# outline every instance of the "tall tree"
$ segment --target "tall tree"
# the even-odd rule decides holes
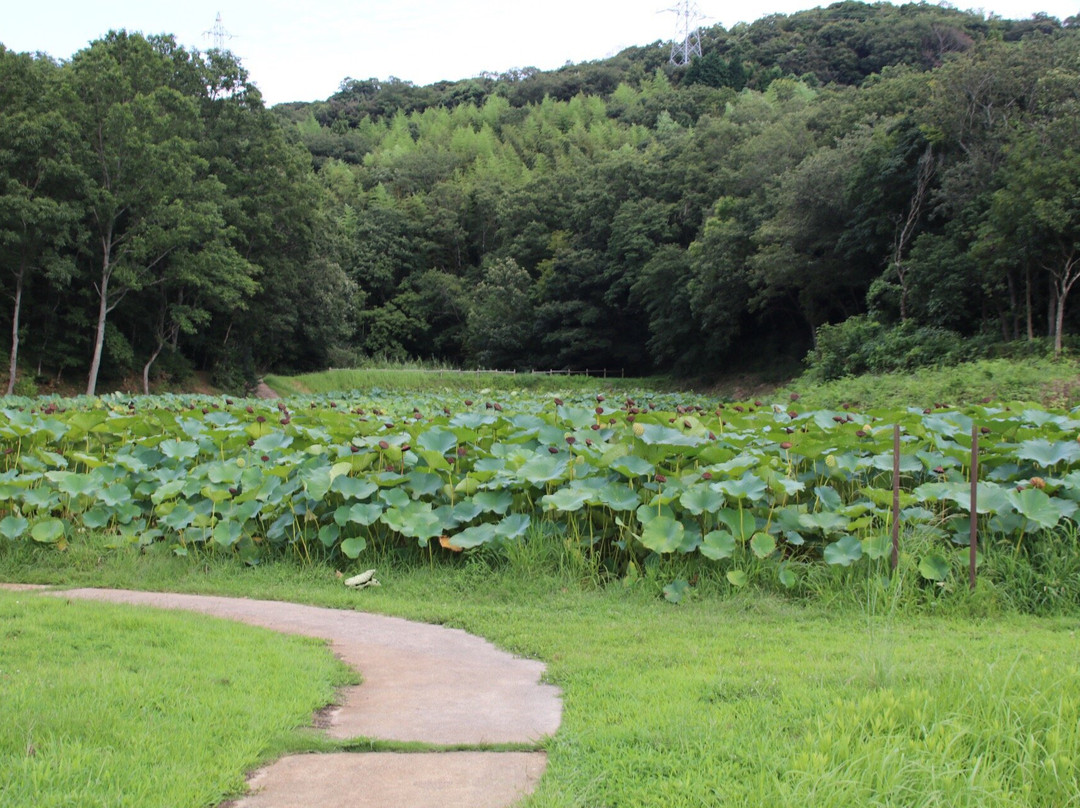
[[[72,226],[79,213],[67,186],[75,174],[70,159],[75,132],[64,114],[57,84],[60,69],[46,57],[12,53],[0,45],[0,262],[10,273],[12,284],[11,342],[6,394],[13,394],[16,380],[24,294],[33,277],[49,269],[53,275],[67,275],[69,263],[61,254],[72,238]]]
[[[208,192],[205,161],[197,154],[201,127],[196,103],[171,84],[178,74],[173,59],[184,61],[185,55],[170,37],[145,37],[114,31],[76,55],[70,64],[71,80],[77,100],[75,116],[85,147],[81,156],[89,214],[87,224],[98,254],[93,284],[97,302],[94,344],[86,394],[95,394],[105,339],[107,318],[129,292],[161,282],[160,266],[175,252],[193,246],[204,231],[198,220],[207,214]]]

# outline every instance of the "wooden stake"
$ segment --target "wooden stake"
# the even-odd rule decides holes
[[[972,431],[971,487],[970,502],[970,528],[969,551],[969,587],[974,591],[976,584],[977,529],[977,486],[979,469],[978,452],[978,427],[973,424]]]

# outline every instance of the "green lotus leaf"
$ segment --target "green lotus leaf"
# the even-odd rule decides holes
[[[330,491],[340,493],[345,501],[360,501],[368,499],[372,494],[379,490],[377,485],[369,480],[340,474],[333,479],[330,486]]]
[[[501,515],[506,513],[513,504],[513,498],[509,491],[503,490],[497,491],[482,491],[478,492],[473,496],[473,500],[483,511],[496,513]]]
[[[101,482],[100,478],[92,473],[82,473],[58,471],[48,473],[44,476],[57,484],[57,489],[62,493],[70,497],[76,497],[83,496],[90,497],[94,496]]]
[[[1075,441],[1062,441],[1054,442],[1039,438],[1024,441],[1020,443],[1016,450],[1016,456],[1022,459],[1031,460],[1043,468],[1049,468],[1063,462],[1071,464],[1080,459],[1080,445]]]
[[[434,473],[418,471],[411,471],[408,476],[407,486],[411,491],[413,497],[417,498],[430,497],[434,495],[441,489],[443,482],[443,478],[439,475]]]
[[[817,513],[804,513],[799,515],[799,523],[801,527],[810,530],[819,530],[826,535],[842,531],[848,528],[849,520],[841,514],[829,512],[819,512]]]
[[[454,545],[463,549],[473,548],[493,541],[499,534],[496,525],[491,523],[484,523],[479,525],[466,528],[450,537],[450,542]]]
[[[653,474],[655,470],[655,466],[644,458],[636,455],[627,455],[625,454],[620,456],[610,464],[610,468],[626,477],[630,479]]]
[[[26,531],[29,526],[29,521],[20,516],[9,515],[0,520],[0,534],[9,540],[14,540],[20,538]]]
[[[670,517],[662,515],[652,519],[645,524],[639,538],[642,544],[647,548],[658,553],[669,553],[679,549],[684,537],[684,526],[678,521]]]
[[[405,506],[400,508],[390,508],[382,514],[381,521],[389,527],[404,536],[417,539],[421,547],[425,547],[429,539],[442,533],[442,523],[438,515],[432,511],[430,504],[411,501]]]
[[[67,523],[63,520],[56,518],[48,518],[35,523],[30,530],[31,537],[35,542],[49,544],[54,544],[60,541],[64,537],[67,527]]]
[[[104,504],[108,506],[113,507],[132,501],[132,492],[123,484],[117,483],[107,487],[98,493],[98,499]]]
[[[109,524],[113,515],[108,508],[101,507],[95,507],[84,512],[80,517],[82,524],[91,529],[99,529],[104,527]]]
[[[824,550],[824,560],[831,565],[848,566],[863,557],[863,546],[859,539],[853,536],[844,536],[839,540],[828,545]]]
[[[484,508],[473,499],[469,498],[455,503],[452,509],[452,515],[456,524],[467,524],[484,512]]]
[[[282,450],[288,448],[293,442],[293,437],[281,431],[274,431],[264,435],[256,440],[253,445],[253,449],[262,453],[269,453],[276,450]]]
[[[518,538],[525,534],[530,525],[531,521],[529,514],[510,514],[496,524],[496,534],[501,538],[510,540]]]
[[[545,483],[563,479],[569,466],[569,458],[565,456],[549,455],[536,455],[526,462],[517,472],[519,476],[534,485],[539,485]]]
[[[327,548],[332,548],[339,538],[341,531],[339,525],[335,523],[325,525],[321,526],[318,533],[318,537],[321,543]]]
[[[417,436],[416,443],[422,450],[439,453],[441,455],[445,455],[456,448],[458,441],[457,436],[451,431],[437,427],[433,427]]]
[[[730,557],[734,552],[736,545],[734,537],[728,531],[714,530],[704,535],[698,548],[699,552],[707,558],[714,560],[718,560]]]
[[[369,526],[378,520],[384,511],[383,505],[377,502],[372,503],[356,503],[350,506],[344,505],[337,508],[334,513],[334,522],[342,526],[349,523],[358,524],[364,526]]]
[[[677,579],[663,587],[663,593],[665,600],[674,604],[678,604],[686,594],[690,587],[689,583],[684,579]]]
[[[609,483],[597,491],[595,497],[597,503],[616,512],[631,511],[636,509],[641,503],[638,493],[628,486],[618,483]]]
[[[726,574],[727,579],[731,585],[740,588],[744,586],[748,583],[748,577],[746,572],[742,570],[728,570]]]
[[[943,581],[948,576],[950,569],[949,561],[939,554],[935,553],[931,553],[921,559],[918,567],[920,574],[924,579],[934,581]]]
[[[237,522],[229,520],[222,520],[215,525],[212,532],[212,536],[215,543],[224,548],[230,548],[239,540],[242,530],[242,526]]]
[[[562,488],[552,494],[544,496],[540,501],[544,508],[548,510],[557,510],[565,512],[574,512],[581,509],[590,498],[591,493],[586,490],[567,488]]]
[[[175,531],[183,530],[192,524],[196,516],[195,511],[184,502],[179,502],[174,505],[168,513],[158,518],[158,523]]]
[[[366,539],[362,537],[352,537],[342,541],[340,546],[343,554],[350,559],[356,559],[366,549],[367,543]]]
[[[167,439],[158,444],[158,450],[167,457],[171,459],[191,459],[197,457],[199,453],[199,449],[196,443],[188,441],[182,441],[174,439]]]
[[[787,563],[781,563],[778,568],[778,580],[784,587],[789,589],[795,586],[797,582],[797,576]]]
[[[1055,527],[1062,519],[1072,516],[1077,511],[1077,503],[1071,500],[1050,497],[1046,493],[1035,488],[1027,488],[1020,491],[1010,491],[1007,495],[1008,499],[1017,511],[1043,528],[1047,529]]]
[[[468,411],[456,414],[449,421],[450,426],[457,427],[462,427],[473,430],[477,430],[485,426],[494,424],[499,419],[494,414],[487,412]]]
[[[884,533],[879,533],[862,540],[863,553],[869,558],[873,560],[879,560],[891,555],[892,545],[891,535]]]
[[[680,504],[693,515],[699,515],[706,512],[711,513],[721,509],[725,502],[723,495],[706,484],[696,484],[682,493],[679,499]]]
[[[764,498],[768,490],[766,483],[750,470],[737,480],[723,480],[714,484],[714,488],[735,499],[747,499],[752,502],[756,502]]]
[[[754,535],[750,542],[750,547],[755,556],[761,559],[766,558],[774,553],[776,549],[776,542],[774,537],[768,533],[760,532]]]
[[[697,435],[684,433],[676,429],[657,424],[644,424],[640,437],[641,441],[649,445],[657,445],[679,447],[695,447],[701,445],[703,439]]]
[[[727,527],[738,542],[747,542],[757,530],[757,522],[752,510],[722,509],[716,513],[717,519]]]

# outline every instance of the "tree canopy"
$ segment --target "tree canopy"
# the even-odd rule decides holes
[[[703,57],[675,68],[660,42],[550,72],[527,68],[419,87],[398,79],[346,79],[327,101],[266,108],[242,66],[230,52],[186,50],[171,37],[110,32],[65,62],[0,48],[0,257],[13,369],[46,375],[86,373],[91,393],[99,380],[212,370],[224,385],[240,386],[257,371],[313,369],[376,357],[434,359],[468,366],[601,368],[708,375],[806,354],[821,328],[859,315],[997,339],[1061,338],[1076,324],[1069,297],[1080,274],[1080,131],[1080,26],[1041,15],[1017,22],[926,4],[845,3],[702,32]]]

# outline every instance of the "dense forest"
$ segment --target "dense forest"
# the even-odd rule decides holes
[[[1009,20],[927,5],[849,2],[702,32],[703,56],[685,67],[669,64],[670,45],[660,42],[548,72],[528,68],[423,86],[396,79],[346,79],[329,100],[266,108],[241,64],[228,51],[188,51],[171,37],[112,31],[65,61],[0,48],[0,265],[11,344],[11,380],[86,376],[92,393],[100,380],[175,378],[205,368],[223,387],[241,387],[258,372],[347,366],[372,358],[416,358],[492,368],[603,368],[705,376],[792,359],[831,344],[838,374],[852,369],[844,358],[873,343],[899,355],[1038,338],[1059,347],[1080,320],[1069,294],[1080,277],[1080,18]]]

